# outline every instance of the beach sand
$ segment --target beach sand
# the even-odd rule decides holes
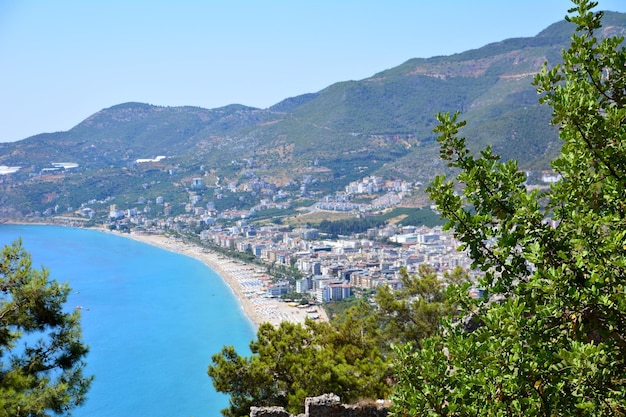
[[[281,322],[304,323],[307,316],[318,316],[319,320],[328,321],[325,310],[319,306],[315,307],[316,312],[307,312],[311,307],[306,308],[296,307],[275,298],[267,298],[262,295],[264,283],[268,278],[264,273],[262,267],[249,264],[222,256],[205,248],[180,241],[182,240],[155,234],[134,233],[123,235],[161,248],[196,258],[218,273],[229,286],[238,299],[245,314],[256,327],[263,323],[268,322],[277,327]]]

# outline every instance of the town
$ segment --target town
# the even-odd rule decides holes
[[[199,244],[222,254],[256,264],[255,272],[241,284],[246,292],[269,298],[294,297],[319,303],[343,300],[363,291],[374,291],[381,285],[401,288],[401,273],[416,274],[424,265],[441,277],[456,270],[463,270],[475,283],[478,272],[472,270],[471,260],[451,233],[444,231],[442,226],[404,225],[400,222],[390,222],[349,234],[331,235],[310,224],[303,225],[283,224],[281,219],[293,214],[293,200],[306,198],[313,203],[301,211],[318,214],[318,220],[339,212],[356,219],[396,207],[419,190],[422,184],[373,176],[366,176],[345,186],[343,190],[317,197],[307,191],[307,184],[314,182],[314,178],[303,178],[300,186],[289,190],[263,180],[250,172],[246,181],[221,184],[219,177],[212,185],[206,185],[204,176],[192,178],[186,186],[187,202],[170,202],[159,196],[151,200],[139,196],[134,204],[121,208],[112,197],[101,201],[89,200],[78,209],[53,207],[38,215],[45,222],[92,226],[98,221],[110,230],[147,235],[171,235],[193,239]],[[257,203],[247,209],[217,209],[216,200],[251,195]],[[527,177],[536,183],[527,187],[544,186],[559,179],[549,172],[535,173],[528,172]],[[136,160],[138,164],[157,162],[166,157]],[[108,214],[101,214],[108,207]],[[436,211],[435,206],[427,209]]]
[[[375,291],[378,286],[383,285],[399,288],[401,270],[414,275],[424,264],[441,276],[459,267],[471,274],[471,261],[465,252],[459,251],[459,242],[439,226],[431,227],[388,223],[357,233],[332,237],[309,225],[296,227],[268,222],[258,224],[254,219],[268,209],[275,213],[290,209],[290,200],[284,191],[278,190],[265,194],[258,204],[248,210],[217,210],[213,201],[208,201],[202,192],[208,189],[201,178],[193,178],[188,188],[189,201],[185,205],[185,212],[175,215],[171,214],[174,207],[161,197],[149,202],[141,196],[134,207],[122,208],[116,204],[110,204],[107,221],[109,230],[132,231],[136,234],[166,234],[190,237],[207,248],[220,251],[225,256],[244,256],[259,267],[241,284],[246,291],[273,298],[297,295],[304,300],[320,303],[343,300],[352,296],[355,291]],[[324,213],[351,212],[356,217],[375,211],[394,207],[421,185],[398,180],[386,180],[371,176],[349,184],[344,191],[322,197],[308,209],[324,217]],[[97,213],[86,204],[75,212],[83,219],[93,218]],[[369,202],[354,203],[353,196],[369,195]],[[56,216],[57,220],[74,222],[76,217]],[[248,191],[254,189],[248,185],[243,188]],[[226,192],[236,192],[235,186]]]
[[[401,273],[416,274],[424,265],[442,277],[456,270],[464,271],[474,283],[479,272],[472,270],[471,260],[451,233],[444,231],[442,226],[404,225],[400,222],[390,222],[351,234],[332,236],[311,225],[292,226],[281,222],[282,212],[292,212],[293,192],[265,182],[251,174],[246,182],[206,186],[204,178],[192,178],[186,189],[188,201],[171,203],[159,196],[152,201],[140,196],[131,207],[121,207],[111,199],[100,201],[91,200],[69,214],[57,207],[41,212],[41,219],[47,222],[80,225],[91,223],[100,216],[101,221],[110,230],[148,235],[166,234],[194,239],[204,247],[257,265],[255,272],[240,283],[246,293],[271,298],[299,297],[302,301],[321,303],[343,300],[363,291],[373,292],[381,285],[401,288]],[[407,197],[417,192],[422,184],[373,176],[368,176],[345,186],[344,190],[317,198],[306,210],[323,218],[333,213],[341,213],[357,218],[396,207]],[[214,201],[234,195],[254,194],[258,202],[249,209],[217,209]],[[528,179],[534,177],[539,187],[554,181],[554,174],[547,172],[536,174],[527,172]],[[304,178],[295,197],[308,197],[305,184],[314,180]],[[103,220],[101,210],[93,210],[94,205],[108,207],[108,212]],[[153,162],[138,159],[138,163]],[[257,221],[265,217],[268,222]]]

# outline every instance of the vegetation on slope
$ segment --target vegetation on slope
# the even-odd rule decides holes
[[[393,396],[395,415],[451,415],[626,416],[626,342],[622,330],[626,321],[624,245],[626,180],[624,161],[626,149],[624,119],[626,112],[624,65],[626,54],[622,36],[598,41],[593,35],[601,28],[601,14],[589,12],[596,4],[587,0],[576,0],[575,15],[570,18],[579,28],[568,51],[564,52],[564,65],[545,70],[534,79],[539,92],[546,94],[541,100],[550,105],[564,145],[561,153],[551,164],[564,178],[543,194],[527,191],[522,185],[526,178],[514,162],[500,162],[489,148],[476,157],[468,153],[464,139],[457,136],[464,123],[457,120],[458,115],[440,115],[441,157],[461,171],[456,180],[463,184],[463,193],[457,194],[455,184],[440,176],[429,186],[430,193],[457,236],[467,246],[477,266],[486,272],[480,283],[490,297],[473,300],[461,289],[456,298],[466,319],[462,323],[445,321],[441,332],[414,345],[399,346],[396,368],[399,380]],[[549,216],[555,225],[544,221]]]
[[[138,198],[136,184],[157,182],[162,172],[173,173],[172,184],[210,172],[226,182],[234,182],[250,171],[261,172],[270,182],[293,183],[298,187],[306,176],[314,177],[312,193],[335,191],[359,177],[373,174],[424,182],[447,170],[436,158],[437,147],[432,129],[437,125],[433,112],[461,110],[471,125],[469,148],[475,150],[491,145],[505,159],[518,159],[523,169],[546,169],[560,148],[556,130],[549,126],[550,110],[538,106],[531,80],[544,61],[556,64],[573,28],[565,22],[558,22],[532,38],[510,39],[456,55],[412,60],[363,80],[337,83],[319,92],[287,99],[268,109],[258,109],[237,105],[208,110],[195,107],[161,107],[138,103],[124,103],[98,112],[69,131],[37,135],[22,141],[0,145],[0,165],[23,167],[7,179],[5,190],[6,210],[27,215],[57,207],[76,207],[84,202],[77,197],[93,193],[117,199]],[[54,162],[74,162],[80,166],[64,192],[67,198],[42,202],[37,194],[31,195],[28,187]],[[610,25],[596,32],[601,37],[625,30],[624,14],[608,13]],[[152,170],[120,170],[133,168],[136,159],[160,156],[168,156]],[[106,181],[96,190],[89,178],[105,179],[100,170],[125,177],[127,181]],[[43,194],[54,195],[55,183],[39,182]],[[231,165],[232,161],[244,160],[245,164]],[[56,173],[60,178],[70,173]]]
[[[602,14],[591,13],[594,3],[587,0],[574,0],[576,14],[569,19],[579,27],[562,65],[544,71],[534,79],[542,98],[554,111],[552,122],[557,126],[564,146],[552,165],[564,178],[543,193],[525,189],[526,176],[515,161],[502,161],[488,148],[475,156],[458,133],[465,123],[459,121],[459,114],[440,114],[438,131],[442,160],[459,172],[454,183],[439,175],[431,184],[428,191],[455,234],[470,252],[476,267],[485,273],[478,284],[485,290],[482,297],[470,299],[467,278],[461,271],[444,278],[445,291],[440,280],[425,267],[415,278],[404,275],[400,292],[382,288],[376,293],[375,310],[366,303],[358,304],[329,323],[283,324],[277,329],[262,325],[248,357],[242,357],[228,346],[214,356],[209,372],[217,389],[230,395],[230,407],[222,412],[227,416],[245,416],[250,405],[280,405],[295,413],[300,412],[303,396],[334,392],[348,402],[361,397],[383,397],[392,391],[393,415],[459,416],[464,415],[497,416],[626,416],[626,341],[622,330],[626,325],[625,251],[626,145],[626,128],[623,121],[626,116],[626,50],[621,36],[600,41],[592,35],[600,31]]]

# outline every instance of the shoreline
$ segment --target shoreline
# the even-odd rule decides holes
[[[309,314],[316,316],[322,321],[329,321],[325,311],[321,306],[303,308],[295,307],[278,299],[265,297],[261,294],[264,284],[263,275],[258,266],[253,265],[224,256],[205,248],[157,233],[119,233],[98,227],[87,227],[90,229],[134,240],[180,254],[190,256],[204,263],[209,269],[213,270],[230,289],[235,297],[239,302],[240,307],[256,331],[261,324],[268,322],[277,327],[284,321],[303,324]],[[8,224],[38,225],[47,226],[77,227],[43,222],[23,222],[7,221]],[[316,313],[309,313],[306,311],[314,308]]]
[[[284,321],[303,324],[308,315],[307,310],[313,307],[305,308],[295,307],[278,299],[265,297],[261,294],[264,284],[262,279],[265,274],[259,271],[259,267],[220,255],[208,249],[159,234],[149,234],[132,232],[128,234],[122,234],[111,232],[116,235],[129,238],[167,250],[192,257],[204,263],[207,267],[216,272],[221,279],[226,283],[237,299],[244,313],[256,330],[263,323],[268,322],[277,327]],[[316,306],[314,315],[319,316],[319,320],[328,321],[325,311],[322,307]]]

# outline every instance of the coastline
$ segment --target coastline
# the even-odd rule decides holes
[[[208,267],[216,272],[229,287],[238,300],[243,311],[256,329],[263,323],[269,322],[276,327],[283,321],[304,324],[306,317],[312,313],[307,312],[308,308],[303,308],[292,306],[278,299],[264,297],[262,293],[264,272],[259,271],[258,267],[225,257],[207,249],[173,238],[158,234],[148,234],[132,232],[128,234],[121,234],[115,233],[115,235],[126,237],[167,250],[193,257],[201,261]],[[312,315],[319,316],[320,320],[327,321],[328,319],[323,308],[316,306],[316,312]]]
[[[130,234],[110,231],[105,228],[96,227],[91,229],[132,239],[164,249],[195,258],[217,273],[222,280],[227,284],[237,299],[244,313],[256,330],[262,324],[268,322],[277,327],[284,321],[303,324],[309,314],[316,316],[322,321],[329,321],[324,309],[319,306],[315,307],[316,313],[306,312],[311,308],[301,308],[292,306],[278,299],[265,297],[261,294],[264,284],[262,274],[258,271],[258,267],[220,255],[208,249],[160,234],[131,232]],[[8,220],[7,224],[42,225],[76,227],[72,226],[46,222],[23,222]]]

